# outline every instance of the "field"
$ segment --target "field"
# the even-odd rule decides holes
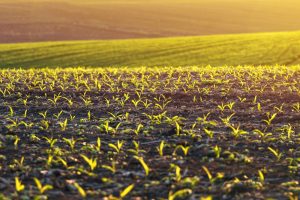
[[[240,0],[83,0],[0,0],[0,43],[25,42],[48,41],[109,39],[140,38],[167,37],[182,36],[220,34],[266,32],[299,30],[300,4],[298,0],[285,0],[283,4],[281,0],[254,0],[250,1]]]
[[[99,66],[193,66],[191,65],[204,66],[209,65],[213,66],[234,65],[232,66],[243,65],[289,65],[298,64],[300,60],[300,32],[284,32],[278,33],[242,34],[193,37],[163,38],[157,39],[104,40],[90,41],[55,42],[37,43],[0,44],[0,67],[46,67]]]
[[[38,199],[53,198],[62,199],[98,198],[115,199],[218,199],[284,199],[297,200],[300,194],[300,151],[299,147],[300,141],[300,93],[299,88],[300,66],[223,67],[160,67],[106,68],[84,69],[85,68],[9,70],[4,69],[0,70],[0,110],[0,181],[1,199],[9,198]]]
[[[0,200],[23,199],[45,200],[49,199],[70,200],[89,199],[118,200],[128,199],[206,200],[271,200],[276,199],[299,200],[300,192],[300,5],[298,0],[220,0],[0,0]]]

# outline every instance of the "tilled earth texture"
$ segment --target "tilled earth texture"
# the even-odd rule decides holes
[[[229,67],[199,67],[173,68],[169,67],[145,68],[104,68],[34,69],[26,70],[14,69],[0,70],[0,199],[167,199],[286,199],[295,200],[299,198],[300,190],[300,145],[300,67],[268,66],[254,67],[250,66],[238,67]]]

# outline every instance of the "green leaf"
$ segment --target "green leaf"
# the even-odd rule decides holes
[[[77,183],[75,181],[74,185],[78,191],[81,196],[81,197],[85,198],[86,197],[86,193],[84,189]]]
[[[127,196],[128,193],[132,191],[131,190],[134,188],[134,184],[132,184],[130,185],[123,190],[120,195],[121,198],[125,198],[123,197]]]
[[[148,177],[149,173],[150,169],[149,169],[148,165],[147,165],[142,157],[134,156],[134,158],[138,160],[144,169],[146,177],[147,175]]]
[[[192,190],[190,189],[181,189],[183,190],[179,190],[173,194],[171,193],[170,192],[168,200],[175,200],[177,198],[182,198],[186,197],[186,196],[191,194],[192,192]]]

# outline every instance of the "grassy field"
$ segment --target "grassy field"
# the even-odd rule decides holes
[[[239,0],[125,0],[55,0],[51,1],[47,0],[0,0],[0,43],[17,42],[79,40],[135,38],[166,37],[215,34],[247,33],[258,32],[287,31],[299,30],[300,6],[299,0],[285,0],[283,4],[281,0],[253,0],[251,1]]]
[[[70,66],[167,66],[210,65],[214,66],[227,65],[287,65],[298,64],[300,61],[300,32],[287,32],[285,33],[271,33],[249,34],[224,35],[210,36],[149,39],[86,41],[60,42],[32,43],[6,44],[0,44],[0,67],[55,67],[59,66],[63,67]]]

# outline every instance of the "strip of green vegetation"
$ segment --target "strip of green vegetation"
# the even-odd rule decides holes
[[[0,44],[0,67],[46,67],[94,66],[169,66],[210,65],[214,66],[227,65],[290,65],[300,63],[300,32],[287,32],[285,33],[266,33],[252,34],[222,35],[195,37],[185,37],[150,39],[116,40],[58,42],[27,43],[11,44]]]

